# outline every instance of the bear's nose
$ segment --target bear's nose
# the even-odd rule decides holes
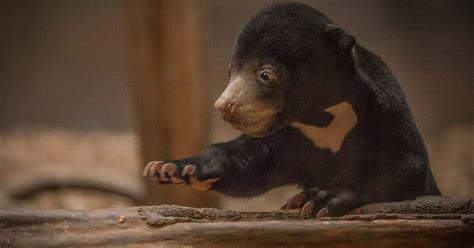
[[[223,98],[218,98],[214,104],[214,107],[221,112],[221,113],[224,117],[230,117],[232,114],[233,107],[233,103]]]

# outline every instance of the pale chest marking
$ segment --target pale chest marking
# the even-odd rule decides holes
[[[357,115],[354,111],[351,104],[345,101],[325,109],[325,112],[331,113],[334,117],[330,124],[325,127],[318,127],[297,122],[290,124],[301,131],[305,136],[311,140],[316,147],[323,149],[330,149],[334,154],[338,152],[346,136],[356,125],[358,120]]]

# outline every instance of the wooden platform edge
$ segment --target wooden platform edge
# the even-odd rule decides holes
[[[0,247],[7,247],[122,246],[143,246],[160,244],[181,245],[204,247],[263,246],[281,247],[320,245],[327,247],[339,247],[346,245],[380,247],[398,247],[404,245],[417,245],[417,247],[471,247],[474,243],[474,216],[469,199],[438,197],[429,197],[410,201],[394,203],[382,203],[370,206],[364,206],[350,214],[342,217],[317,219],[306,217],[302,218],[296,211],[283,211],[254,213],[206,208],[191,208],[172,205],[149,206],[118,209],[76,210],[62,210],[4,209],[0,211]]]

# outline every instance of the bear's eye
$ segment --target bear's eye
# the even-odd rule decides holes
[[[272,73],[267,69],[263,69],[265,70],[260,71],[258,76],[258,80],[262,82],[267,84],[273,81],[274,81],[274,77]]]
[[[261,74],[261,78],[265,81],[269,81],[271,80],[271,76],[270,74],[266,72],[262,72]]]

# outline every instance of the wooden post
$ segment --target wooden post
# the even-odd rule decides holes
[[[129,18],[131,26],[130,38],[131,58],[131,83],[137,119],[137,129],[139,133],[143,163],[154,160],[180,158],[191,155],[202,149],[207,142],[207,112],[204,107],[205,101],[205,85],[203,81],[202,50],[202,37],[203,37],[201,16],[202,10],[201,1],[170,0],[135,0],[129,2]],[[209,196],[185,186],[173,187],[152,185],[147,179],[149,197],[145,200],[144,204],[170,203],[169,202],[191,206],[211,206]]]

